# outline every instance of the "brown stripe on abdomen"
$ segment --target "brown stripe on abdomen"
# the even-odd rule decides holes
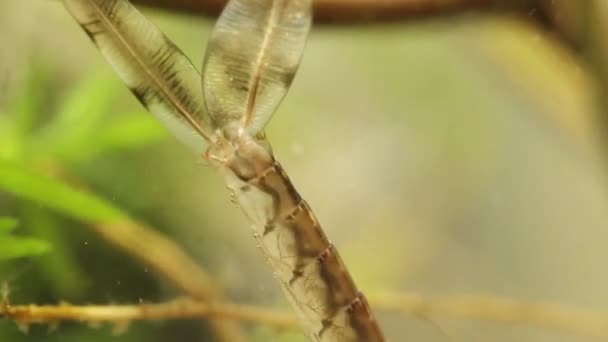
[[[300,196],[280,165],[275,163],[272,169],[250,184],[257,184],[259,189],[267,193],[273,200],[274,213],[265,226],[277,227],[278,231],[273,233],[280,235],[275,239],[264,236],[262,241],[269,239],[278,246],[282,246],[280,234],[288,234],[290,243],[284,243],[285,250],[278,254],[290,255],[294,261],[290,262],[292,270],[290,279],[284,279],[286,285],[292,289],[292,293],[301,295],[298,301],[303,304],[309,303],[308,309],[315,311],[321,323],[321,328],[317,333],[321,337],[331,329],[336,329],[344,323],[335,322],[336,316],[342,312],[356,336],[362,336],[369,333],[370,327],[376,326],[376,339],[372,336],[357,339],[364,341],[380,341],[382,335],[377,327],[367,303],[355,285],[336,249],[328,240],[309,206]],[[289,209],[296,201],[300,202]]]
[[[281,166],[278,162],[274,161],[263,173],[256,177],[246,180],[247,183],[257,188],[261,191],[268,194],[272,199],[272,213],[268,223],[277,223],[283,216],[287,216],[295,210],[301,202],[303,200],[297,192]]]
[[[238,180],[233,186],[241,204],[248,217],[256,217],[256,236],[261,248],[269,259],[277,276],[303,321],[309,325],[310,331],[315,331],[313,341],[368,342],[384,341],[383,336],[364,297],[358,290],[334,246],[330,243],[308,204],[299,195],[281,166],[272,159],[264,163],[255,159],[247,159],[248,164],[240,170],[247,170],[239,175],[233,173]]]
[[[347,309],[352,328],[355,330],[360,342],[384,342],[384,337],[380,329],[378,324],[374,317],[369,305],[363,293],[360,292],[358,296],[354,301],[350,303]]]

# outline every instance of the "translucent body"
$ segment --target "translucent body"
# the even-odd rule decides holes
[[[242,131],[234,139],[212,146],[207,156],[221,171],[236,203],[251,222],[256,240],[271,265],[283,291],[293,307],[311,341],[363,341],[367,342],[384,341],[383,336],[362,293],[359,292],[334,246],[328,240],[308,204],[301,198],[283,169],[263,142],[255,139]]]
[[[269,261],[286,297],[294,308],[310,341],[363,342],[385,341],[364,297],[357,289],[335,248],[328,240],[308,205],[300,196],[264,141],[256,138],[286,93],[299,65],[311,21],[311,0],[231,0],[220,17],[211,36],[204,65],[203,79],[182,52],[126,0],[63,0],[66,7],[139,100],[177,137],[207,159],[220,170],[235,200],[253,225],[259,245]]]

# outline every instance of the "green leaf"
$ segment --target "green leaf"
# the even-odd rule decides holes
[[[18,222],[16,219],[8,217],[0,217],[0,234],[5,234],[10,232],[16,228],[18,224]]]
[[[39,122],[38,118],[44,113],[44,105],[50,84],[49,85],[50,73],[49,68],[43,63],[34,61],[31,65],[22,89],[20,90],[19,95],[13,103],[11,111],[14,115],[15,121],[12,128],[18,137],[26,137]]]
[[[32,204],[23,204],[19,206],[20,210],[21,225],[27,230],[26,234],[48,242],[53,248],[53,252],[42,258],[38,258],[32,261],[37,267],[41,281],[46,289],[53,292],[55,296],[76,298],[82,296],[88,284],[85,273],[81,269],[77,253],[70,239],[75,233],[66,228],[67,220],[61,220],[57,214],[40,206]]]
[[[21,198],[35,202],[39,205],[54,209],[74,218],[94,223],[106,223],[120,221],[126,217],[121,211],[105,201],[88,192],[71,187],[58,180],[39,173],[21,165],[0,161],[0,190]]]
[[[51,250],[51,246],[46,242],[36,239],[24,237],[9,236],[0,237],[0,261],[3,261],[16,258],[39,255],[47,252]]]
[[[8,217],[0,217],[0,244],[0,261],[16,258],[38,255],[49,251],[52,247],[48,243],[37,239],[8,235],[8,233],[16,228],[19,222],[16,219]]]
[[[168,135],[161,125],[146,112],[138,111],[121,115],[110,115],[117,96],[116,87],[116,80],[113,74],[103,73],[85,81],[75,89],[58,111],[57,117],[44,130],[37,141],[33,141],[31,149],[41,156],[55,155],[64,160],[71,161],[86,161],[103,153],[113,150],[137,148],[165,139]]]
[[[17,131],[13,123],[13,117],[0,109],[0,160],[11,160],[15,161],[21,159],[23,154],[23,148],[22,143],[23,139]]]
[[[114,148],[137,148],[165,139],[169,136],[167,132],[160,123],[147,113],[139,113],[135,115],[127,115],[122,119],[115,122],[108,126],[99,136],[99,140],[103,142],[103,146]]]
[[[140,148],[166,139],[168,134],[161,124],[147,113],[140,112],[132,114],[128,114],[99,129],[96,133],[89,136],[87,140],[81,142],[78,148],[67,149],[61,150],[61,158],[73,161],[84,161],[101,154],[116,150]]]
[[[9,107],[4,109],[5,113],[2,113],[3,118],[0,122],[0,159],[15,160],[15,161],[22,160],[27,154],[25,150],[29,140],[29,136],[35,129],[40,122],[39,118],[44,112],[44,105],[47,99],[49,84],[49,70],[44,64],[33,62],[17,92],[17,95],[12,100]]]
[[[56,117],[44,129],[34,144],[34,150],[42,154],[57,154],[61,155],[86,154],[89,149],[87,141],[97,134],[105,114],[110,113],[112,104],[116,101],[116,81],[114,75],[102,72],[87,79],[73,90],[59,108]]]

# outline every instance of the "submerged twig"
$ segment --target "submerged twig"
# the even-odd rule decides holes
[[[374,22],[390,20],[398,20],[441,15],[467,10],[484,9],[496,6],[511,6],[515,3],[518,7],[527,4],[533,4],[534,0],[444,0],[440,1],[434,0],[390,0],[386,1],[374,0],[314,0],[315,21],[323,23],[342,23],[365,22]],[[136,3],[180,11],[192,14],[217,15],[225,4],[227,0],[135,0]]]
[[[608,314],[583,310],[550,303],[536,302],[528,302],[504,297],[473,295],[447,296],[432,296],[414,293],[400,293],[373,296],[371,302],[378,311],[402,313],[419,317],[440,316],[455,318],[521,324],[539,328],[552,329],[576,335],[604,338],[608,338]],[[96,324],[105,322],[114,324],[118,327],[126,327],[131,321],[146,320],[192,319],[212,317],[223,320],[234,320],[270,326],[279,329],[298,329],[298,323],[291,313],[248,305],[225,303],[210,304],[192,299],[182,298],[159,304],[119,305],[94,305],[80,306],[63,303],[58,305],[11,305],[6,302],[0,305],[0,316],[13,320],[23,328],[31,324],[57,324],[63,321],[75,321]]]
[[[13,320],[23,327],[32,324],[56,324],[63,321],[73,321],[97,324],[105,322],[122,326],[132,321],[145,320],[194,319],[214,317],[223,319],[257,323],[272,326],[278,328],[297,328],[297,321],[288,313],[244,305],[228,304],[224,303],[211,304],[191,299],[176,299],[168,302],[156,304],[122,305],[87,305],[81,306],[64,303],[57,305],[0,305],[0,316]]]

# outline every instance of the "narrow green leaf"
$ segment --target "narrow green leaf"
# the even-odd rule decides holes
[[[23,154],[22,151],[23,148],[22,143],[23,139],[14,127],[13,118],[9,113],[0,109],[0,160],[9,160],[16,161],[21,159]]]
[[[48,88],[50,88],[49,82],[50,74],[48,67],[41,62],[34,61],[29,69],[27,77],[19,94],[14,101],[12,106],[11,111],[14,116],[15,121],[12,128],[18,137],[26,137],[38,122],[38,117],[42,115],[44,111],[44,103]]]
[[[99,131],[103,116],[111,112],[111,107],[115,100],[117,93],[115,89],[117,82],[112,74],[102,73],[86,79],[72,91],[58,110],[55,119],[47,125],[38,138],[34,150],[41,151],[45,154],[56,153],[60,155],[81,154],[86,154],[88,150],[87,141]]]
[[[62,159],[81,162],[110,151],[140,148],[165,139],[169,136],[165,129],[152,117],[148,113],[140,113],[127,114],[107,125],[101,128],[80,143],[78,147],[67,149],[60,151]]]
[[[0,234],[4,234],[8,233],[16,228],[18,224],[18,220],[8,217],[0,217]]]
[[[114,148],[138,148],[165,139],[169,136],[167,132],[160,123],[147,113],[139,113],[134,115],[125,115],[123,119],[117,121],[108,126],[103,132],[100,132],[100,139],[103,143],[103,146]]]
[[[82,295],[88,284],[88,280],[78,260],[78,251],[74,247],[73,242],[74,232],[65,227],[70,224],[53,212],[34,204],[24,204],[19,206],[19,215],[25,235],[32,236],[47,242],[53,247],[53,252],[42,258],[37,258],[31,262],[36,265],[45,289],[53,292],[55,296],[77,298]]]
[[[0,237],[0,261],[17,258],[40,255],[51,250],[51,246],[47,242],[32,238],[11,236]]]
[[[124,218],[124,214],[120,210],[98,197],[85,191],[76,189],[57,180],[31,170],[24,166],[0,161],[0,190],[21,198],[32,201],[40,205],[56,210],[74,218],[86,221],[98,223],[104,223],[118,221]]]

